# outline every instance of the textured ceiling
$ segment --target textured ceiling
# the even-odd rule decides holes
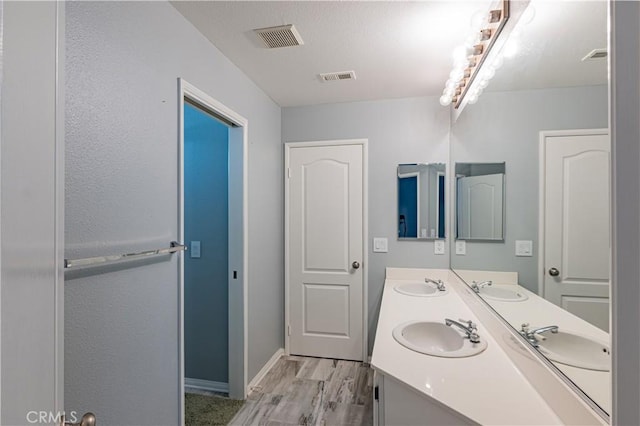
[[[492,2],[484,0],[466,1],[378,1],[374,2],[344,1],[319,2],[315,1],[179,1],[171,3],[225,55],[281,106],[293,106],[378,99],[440,95],[452,66],[452,51],[467,38],[471,17],[478,11],[487,10]],[[536,11],[532,21],[521,29],[521,47],[519,55],[505,63],[485,90],[505,90],[599,84],[606,84],[606,60],[587,63],[579,61],[590,49],[606,47],[606,1],[532,0]],[[294,23],[304,42],[302,46],[266,49],[252,29]],[[357,78],[351,81],[320,82],[319,73],[354,70]]]

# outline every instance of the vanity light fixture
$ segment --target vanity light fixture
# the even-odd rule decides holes
[[[479,17],[475,15],[472,21],[472,27],[471,32],[464,45],[460,46],[454,50],[454,67],[449,76],[440,100],[441,105],[446,106],[453,104],[456,109],[460,107],[464,98],[467,97],[467,102],[471,104],[475,103],[484,88],[488,85],[488,81],[495,75],[495,70],[502,65],[502,57],[494,56],[492,63],[488,63],[487,58],[510,16],[510,0],[500,0],[500,9],[493,9]]]

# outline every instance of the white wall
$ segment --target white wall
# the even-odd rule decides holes
[[[448,162],[448,150],[449,112],[440,106],[436,97],[331,104],[282,109],[282,138],[284,142],[365,138],[369,139],[369,263],[368,267],[369,351],[373,346],[386,266],[448,268],[449,262],[448,255],[433,255],[433,241],[397,241],[397,165],[404,163],[431,162]],[[373,237],[387,237],[389,242],[389,253],[372,253],[372,241]]]
[[[178,235],[178,80],[179,76],[248,119],[249,148],[249,381],[283,344],[283,163],[280,133],[280,109],[167,2],[68,2],[67,6],[66,189],[66,256],[70,258],[126,252],[165,246]],[[176,256],[127,268],[113,268],[94,275],[67,275],[65,345],[67,409],[95,411],[100,424],[176,425],[179,407],[178,322],[178,262]]]
[[[608,127],[608,117],[607,86],[582,87],[504,92],[485,92],[476,104],[467,106],[456,122],[451,127],[451,157],[452,167],[455,162],[506,162],[505,191],[505,242],[489,242],[467,241],[465,255],[451,254],[451,267],[455,269],[518,271],[520,283],[532,291],[537,292],[538,284],[538,171],[539,132],[543,130],[563,130]],[[534,257],[515,257],[515,240],[533,240]]]
[[[1,5],[3,23],[0,46],[2,78],[0,168],[1,219],[0,240],[0,255],[2,263],[0,278],[1,319],[0,424],[7,425],[27,424],[29,410],[51,412],[54,417],[63,407],[62,354],[63,298],[62,254],[63,243],[63,175],[59,166],[63,163],[62,96],[55,77],[64,78],[64,64],[56,61],[57,50],[64,51],[64,43],[57,40],[64,27],[64,14],[59,22],[58,5],[54,2],[5,2]]]

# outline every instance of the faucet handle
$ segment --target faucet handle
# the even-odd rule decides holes
[[[459,321],[463,323],[466,323],[469,328],[473,330],[477,330],[477,325],[471,320],[467,320],[459,318]]]
[[[530,323],[522,323],[521,326],[521,332],[528,333],[529,331],[529,329]]]

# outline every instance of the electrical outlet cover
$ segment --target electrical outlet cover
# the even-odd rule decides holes
[[[455,247],[456,255],[466,255],[466,241],[464,240],[458,240],[457,242],[456,240]]]
[[[436,240],[434,243],[434,254],[439,255],[444,255],[445,253],[445,241],[443,240]]]

